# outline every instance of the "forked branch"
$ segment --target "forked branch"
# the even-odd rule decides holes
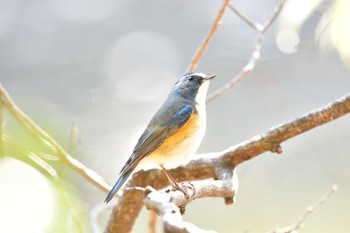
[[[250,20],[241,14],[240,11],[231,4],[230,3],[230,7],[235,13],[239,12],[237,15],[249,25],[258,31],[255,43],[253,47],[253,50],[249,59],[246,65],[241,69],[239,73],[235,76],[227,83],[212,93],[208,96],[207,103],[209,103],[223,94],[233,87],[239,82],[245,78],[252,72],[255,67],[257,62],[260,58],[261,48],[262,50],[262,44],[266,33],[277,17],[280,13],[284,6],[288,0],[281,0],[274,10],[270,17],[262,24],[254,23]]]
[[[310,112],[300,117],[271,129],[267,132],[253,137],[249,140],[233,146],[224,151],[199,155],[197,159],[193,159],[190,163],[182,167],[179,167],[170,171],[171,175],[175,177],[180,182],[186,181],[201,180],[213,178],[217,180],[225,180],[225,170],[229,169],[233,170],[238,165],[265,152],[282,153],[281,143],[319,126],[332,121],[350,112],[350,93],[345,96],[323,107]],[[160,170],[154,169],[155,170],[141,171],[133,175],[132,179],[127,184],[127,188],[122,196],[118,198],[118,204],[114,212],[111,216],[106,232],[111,233],[117,232],[119,233],[130,232],[133,224],[140,211],[143,206],[144,193],[130,187],[145,187],[149,185],[156,189],[160,189],[166,187],[168,183],[167,179]],[[233,194],[229,197],[223,196],[227,204],[233,199]]]

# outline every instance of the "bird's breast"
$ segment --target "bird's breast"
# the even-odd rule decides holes
[[[176,167],[184,162],[186,158],[194,154],[198,148],[204,136],[206,127],[206,118],[205,109],[196,106],[196,110],[191,116],[187,123],[180,129],[175,133],[167,138],[160,146],[145,158],[145,163],[162,164],[167,168],[172,168]]]

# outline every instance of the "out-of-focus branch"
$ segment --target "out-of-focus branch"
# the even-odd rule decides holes
[[[171,175],[175,177],[179,182],[185,181],[200,180],[211,178],[221,180],[225,180],[222,170],[230,169],[232,170],[241,163],[268,151],[278,153],[282,153],[281,143],[300,134],[334,120],[350,112],[350,93],[345,96],[321,108],[317,109],[289,122],[280,125],[263,134],[255,136],[248,140],[220,152],[205,154],[199,156],[183,167],[179,167],[170,171]],[[112,215],[108,224],[107,233],[117,232],[120,233],[129,232],[143,205],[143,196],[142,192],[137,192],[135,189],[125,190],[123,197],[119,197],[119,202]],[[168,185],[167,179],[159,169],[153,169],[155,170],[141,171],[133,175],[132,179],[127,183],[126,187],[144,187],[148,185],[156,189],[163,188]],[[224,198],[226,203],[232,202],[233,196]],[[126,230],[125,225],[130,225]]]
[[[2,103],[2,107],[11,113],[17,120],[21,124],[28,130],[37,138],[39,139],[41,143],[51,150],[60,160],[62,162],[66,164],[78,173],[80,174],[87,180],[103,191],[105,192],[109,192],[110,188],[109,184],[103,180],[104,179],[94,171],[88,168],[83,164],[69,155],[67,151],[64,150],[62,146],[55,141],[52,137],[43,130],[29,117],[17,106],[6,91],[0,83],[0,100]]]
[[[236,15],[249,26],[254,29],[259,31],[259,28],[262,28],[262,25],[259,23],[254,22],[252,21],[241,13],[239,9],[232,3],[230,3],[229,6],[230,9],[235,12]]]
[[[249,25],[254,28],[258,31],[256,41],[254,45],[253,50],[249,59],[246,65],[242,68],[240,72],[227,83],[209,95],[207,99],[207,103],[209,103],[220,96],[226,92],[250,74],[253,70],[260,56],[262,45],[265,35],[267,31],[280,13],[287,1],[288,0],[281,0],[279,4],[275,7],[273,12],[271,16],[262,24],[254,23],[245,17],[240,13],[237,15],[241,18]],[[236,12],[240,12],[236,8],[231,5],[230,8]]]
[[[69,147],[68,152],[71,153],[72,153],[75,148],[82,142],[80,138],[79,140],[77,137],[78,133],[78,127],[76,123],[74,122],[72,125],[70,134],[69,139],[68,145]]]
[[[4,146],[3,139],[3,129],[2,131],[3,125],[3,102],[1,98],[0,101],[0,157],[1,159],[4,155],[4,149],[3,144]]]
[[[294,225],[281,228],[277,228],[270,231],[267,233],[296,233],[302,226],[311,214],[315,212],[316,208],[317,209],[328,200],[334,193],[337,189],[337,185],[334,184],[329,192],[323,196],[312,205],[307,208],[305,213],[304,214]]]
[[[229,3],[229,0],[224,0],[224,2],[219,11],[217,16],[214,21],[213,25],[200,46],[197,50],[195,54],[192,59],[191,63],[188,69],[188,71],[192,71],[196,69],[199,61],[203,55],[208,45],[212,38],[215,34],[219,27],[224,13]]]
[[[150,211],[149,222],[149,233],[156,233],[156,227],[157,217],[157,213],[154,211]]]

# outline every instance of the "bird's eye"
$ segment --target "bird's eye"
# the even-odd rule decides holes
[[[191,81],[195,80],[194,79],[193,75],[192,77],[191,75],[188,80]]]

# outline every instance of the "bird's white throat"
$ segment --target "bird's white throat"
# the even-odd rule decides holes
[[[204,81],[204,83],[202,83],[202,84],[199,88],[198,92],[195,98],[196,103],[202,107],[206,108],[205,107],[205,103],[208,90],[209,86],[209,81]]]

